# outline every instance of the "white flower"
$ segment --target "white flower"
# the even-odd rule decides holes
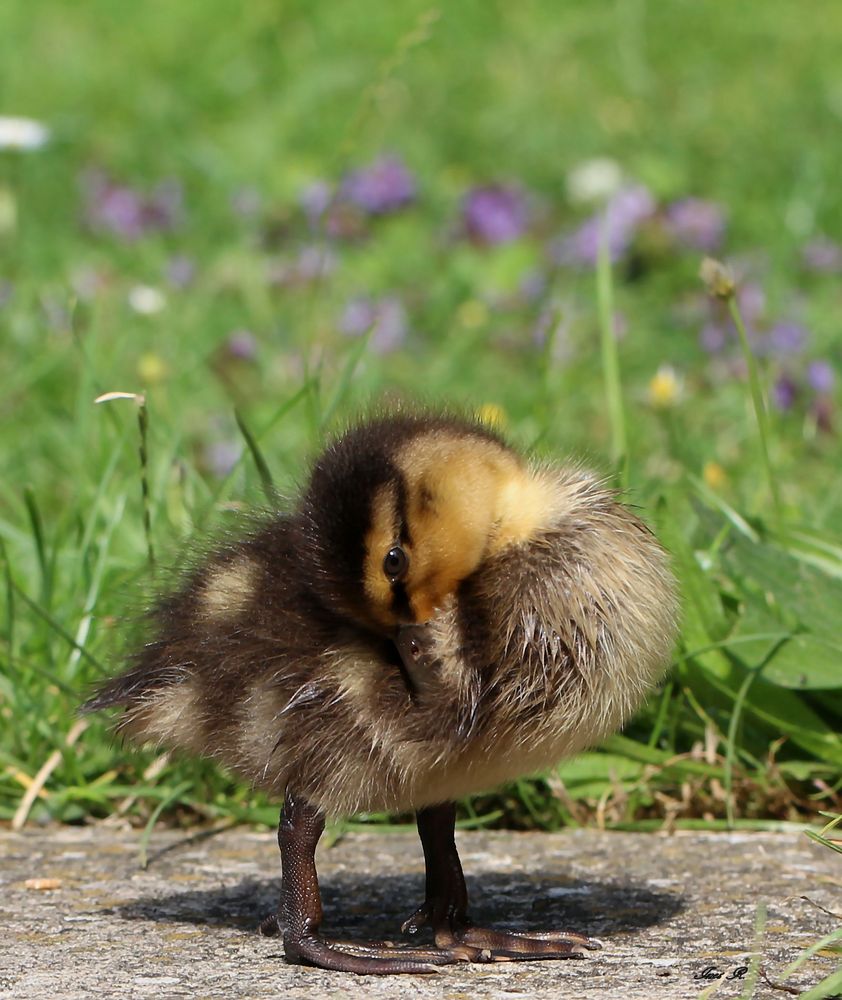
[[[20,117],[0,116],[0,150],[36,151],[42,148],[49,141],[50,133],[47,127],[36,120]]]
[[[161,311],[166,306],[166,298],[160,290],[151,286],[138,285],[129,290],[128,300],[130,307],[136,312],[142,315],[152,315]]]
[[[623,172],[619,164],[614,160],[602,157],[583,161],[569,171],[566,180],[566,188],[569,201],[573,204],[597,203],[606,201],[623,186]]]

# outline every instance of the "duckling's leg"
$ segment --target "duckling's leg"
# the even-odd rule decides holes
[[[416,948],[382,942],[360,942],[333,940],[321,936],[322,908],[314,857],[316,846],[325,826],[324,814],[287,790],[278,831],[282,870],[281,912],[264,920],[260,927],[261,933],[272,936],[283,930],[285,958],[290,962],[314,965],[326,969],[364,974],[429,973],[437,971],[435,966],[468,960],[467,948]]]
[[[404,933],[415,934],[422,926],[431,926],[436,945],[445,949],[461,946],[471,949],[473,961],[496,961],[582,957],[585,949],[593,950],[602,947],[598,942],[576,933],[535,931],[531,932],[498,931],[475,927],[467,914],[467,893],[461,865],[455,845],[455,805],[451,803],[420,810],[417,814],[417,823],[426,862],[426,883],[425,902],[402,926]]]

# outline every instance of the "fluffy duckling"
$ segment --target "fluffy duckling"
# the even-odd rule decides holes
[[[127,672],[106,684],[85,708],[124,707],[119,729],[138,741],[159,743],[214,758],[285,801],[279,829],[282,869],[281,911],[262,923],[264,933],[282,932],[287,960],[358,973],[428,972],[447,962],[570,957],[598,945],[577,933],[496,931],[474,927],[468,917],[465,885],[454,841],[455,799],[549,767],[621,726],[665,669],[675,634],[676,594],[666,555],[649,530],[599,479],[576,466],[530,465],[486,426],[450,416],[418,414],[381,417],[353,428],[333,442],[318,459],[298,505],[206,560],[156,610],[153,640],[137,652]],[[314,852],[327,815],[415,810],[426,863],[426,900],[402,927],[408,934],[430,925],[435,947],[336,941],[324,936]]]

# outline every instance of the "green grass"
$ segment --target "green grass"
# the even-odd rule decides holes
[[[839,812],[842,783],[842,453],[837,432],[819,428],[806,390],[787,413],[766,408],[773,380],[819,357],[841,364],[838,279],[803,270],[800,249],[813,232],[842,232],[842,189],[839,185],[842,7],[815,0],[810,18],[788,2],[565,2],[427,4],[253,3],[6,3],[0,8],[0,113],[31,115],[50,124],[54,140],[37,154],[0,153],[0,185],[18,220],[0,224],[0,279],[14,288],[0,312],[0,720],[0,819],[81,821],[118,810],[149,819],[274,822],[275,807],[205,762],[168,759],[114,745],[102,718],[74,731],[76,708],[89,684],[119,667],[120,636],[156,580],[184,561],[196,539],[225,529],[232,507],[295,492],[307,460],[329,431],[374,402],[398,395],[503,411],[511,439],[545,457],[575,455],[624,483],[673,555],[684,598],[682,637],[669,678],[623,735],[536,780],[463,804],[464,823],[553,829],[570,822],[621,828],[775,826]],[[596,155],[613,157],[662,204],[689,194],[717,201],[729,215],[725,252],[763,285],[770,321],[797,312],[812,335],[805,355],[756,359],[767,463],[747,382],[733,375],[737,346],[711,361],[697,345],[704,306],[699,253],[672,251],[652,228],[641,230],[633,255],[614,267],[573,271],[548,264],[546,245],[584,216],[564,196],[566,171]],[[295,199],[311,179],[336,180],[383,150],[402,155],[419,182],[418,203],[388,218],[366,220],[362,237],[333,240],[309,232]],[[92,166],[146,192],[167,177],[184,184],[184,222],[131,243],[84,227],[79,177]],[[455,222],[463,191],[491,179],[522,184],[541,208],[528,236],[500,247],[479,247],[459,238]],[[387,355],[337,332],[344,303],[356,294],[401,296],[411,325],[405,346]],[[336,252],[337,269],[315,281],[277,285],[265,276],[313,241]],[[649,403],[649,384],[663,364],[676,370],[681,391],[662,408]],[[222,480],[209,469],[207,447],[238,441],[242,457]],[[127,296],[137,284],[165,290],[166,306],[150,316],[131,309]],[[195,261],[196,279],[184,289],[168,287],[163,272],[175,254]],[[230,358],[225,343],[236,328],[254,332],[256,361]],[[517,298],[521,280],[537,268],[546,271],[547,290],[534,302]],[[229,206],[243,188],[260,194],[257,214],[238,216]],[[92,403],[113,389],[146,394],[145,410],[130,401]],[[146,485],[139,462],[138,411],[146,420]],[[53,766],[25,809],[20,804],[45,761]],[[552,328],[542,349],[533,342],[543,314]],[[625,316],[625,337],[611,336],[614,311]]]

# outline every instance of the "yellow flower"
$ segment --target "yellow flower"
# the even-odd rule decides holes
[[[681,381],[672,366],[662,364],[650,381],[648,387],[648,395],[651,405],[656,408],[663,409],[671,407],[677,403],[682,391]]]
[[[145,385],[154,384],[160,382],[168,376],[168,367],[162,358],[158,355],[152,352],[148,352],[141,355],[137,364],[137,374],[141,383]]]
[[[507,416],[504,409],[498,404],[488,403],[481,406],[477,411],[477,417],[479,421],[488,425],[494,428],[502,428],[506,426],[508,422]]]
[[[482,326],[488,321],[489,313],[487,306],[480,300],[472,299],[466,301],[458,308],[456,316],[459,324],[467,329],[476,329]]]
[[[728,481],[728,477],[726,472],[722,466],[716,461],[708,460],[703,467],[703,478],[705,483],[713,490],[720,490],[726,486]]]

